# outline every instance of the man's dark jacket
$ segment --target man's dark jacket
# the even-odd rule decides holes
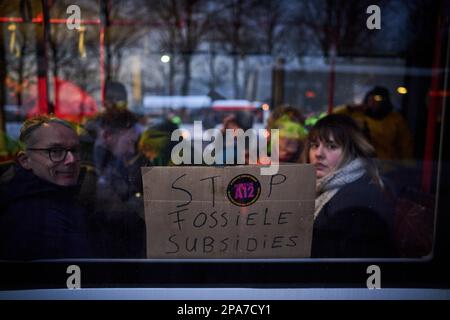
[[[87,235],[86,212],[77,202],[75,198],[77,187],[64,187],[53,184],[39,178],[30,171],[16,164],[13,176],[9,181],[0,183],[0,259],[17,260],[51,259],[56,258],[90,258],[92,254]]]

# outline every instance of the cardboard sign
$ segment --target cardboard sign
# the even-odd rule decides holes
[[[312,165],[280,165],[278,175],[260,175],[260,167],[256,166],[202,167],[201,166],[161,167],[142,167],[147,235],[147,258],[298,258],[310,256],[315,196],[315,173]]]

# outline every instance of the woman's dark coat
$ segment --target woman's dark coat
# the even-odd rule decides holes
[[[394,216],[394,209],[387,197],[380,187],[373,183],[368,176],[366,175],[343,187],[327,202],[316,217],[314,224],[311,256],[316,258],[323,257],[391,257],[395,254],[392,236],[392,227]]]

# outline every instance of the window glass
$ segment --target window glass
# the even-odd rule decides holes
[[[448,6],[447,2],[399,1],[321,1],[85,1],[48,1],[46,7],[35,1],[10,1],[0,4],[0,141],[1,179],[0,214],[1,260],[27,260],[77,258],[102,259],[264,259],[270,261],[290,258],[428,258],[433,255],[440,170],[441,137],[448,92]]]

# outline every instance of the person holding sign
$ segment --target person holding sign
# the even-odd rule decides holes
[[[374,161],[375,151],[355,122],[349,116],[333,114],[325,117],[318,121],[308,134],[308,142],[305,150],[306,162],[311,163],[315,166],[317,181],[312,248],[311,257],[390,257],[394,255],[393,244],[391,232],[394,214],[393,207],[387,197],[385,188]]]

